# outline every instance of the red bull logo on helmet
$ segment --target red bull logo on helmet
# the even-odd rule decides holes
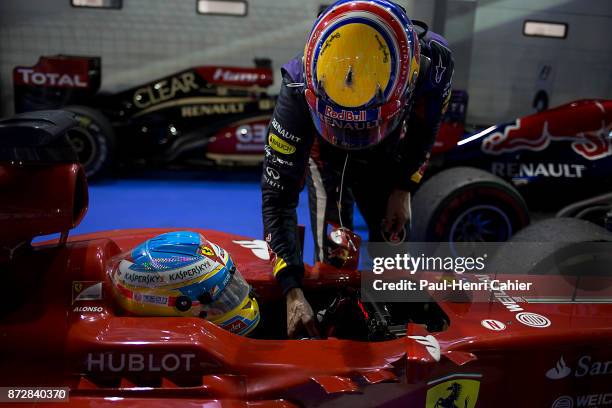
[[[366,115],[367,111],[362,110],[360,111],[356,111],[346,110],[342,109],[338,110],[333,109],[332,107],[328,105],[325,110],[325,116],[329,117],[333,119],[344,121],[359,122],[363,122],[367,120]]]
[[[375,128],[380,125],[380,114],[379,109],[361,110],[351,110],[339,109],[319,101],[318,111],[317,113],[321,121],[331,126],[343,129],[354,130],[362,130]]]

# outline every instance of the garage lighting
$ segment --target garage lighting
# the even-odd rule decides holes
[[[74,7],[96,8],[117,9],[122,9],[122,0],[71,0],[71,5]]]
[[[247,16],[247,2],[239,0],[197,0],[197,10],[198,14],[218,15],[239,16]]]
[[[537,21],[525,20],[523,28],[523,34],[526,36],[542,37],[551,38],[556,38],[563,39],[567,37],[568,23],[563,23],[551,22]]]

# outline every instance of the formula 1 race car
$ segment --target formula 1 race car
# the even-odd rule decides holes
[[[534,211],[542,213],[558,212],[559,216],[581,218],[604,226],[612,224],[612,100],[579,100],[545,111],[517,119],[510,123],[490,127],[479,132],[456,139],[450,139],[443,134],[439,135],[425,182],[415,195],[413,202],[413,224],[410,238],[416,241],[505,241],[530,222],[530,213]],[[550,236],[568,234],[566,223],[556,222],[557,226],[541,232]],[[580,226],[569,234],[588,233]]]
[[[611,298],[612,279],[608,276],[574,275],[541,275],[528,278],[544,289],[556,287],[555,299],[539,297],[537,303],[516,295],[514,291],[493,291],[479,298],[466,291],[463,300],[449,299],[430,289],[423,290],[427,300],[420,303],[379,303],[358,296],[360,276],[369,272],[323,265],[305,266],[304,291],[328,330],[324,339],[287,340],[284,336],[284,300],[272,275],[272,262],[265,241],[209,230],[197,231],[230,253],[234,263],[257,295],[262,317],[259,329],[250,338],[233,334],[200,317],[138,317],[123,311],[112,295],[107,269],[112,257],[166,230],[137,230],[115,231],[68,237],[70,231],[84,218],[88,204],[86,177],[67,141],[67,133],[75,124],[70,114],[55,112],[34,112],[0,123],[0,187],[8,193],[0,204],[0,270],[2,277],[0,319],[0,383],[3,402],[68,401],[76,406],[204,406],[229,407],[370,406],[459,407],[540,407],[603,406],[610,402],[610,379],[612,375],[612,306],[605,301]],[[58,240],[32,246],[34,236],[59,233]],[[464,275],[469,282],[506,278],[502,275]],[[527,276],[506,271],[515,283],[527,280]],[[429,272],[439,282],[449,277]],[[47,387],[29,392],[26,387]]]
[[[58,56],[42,56],[33,67],[15,67],[13,74],[16,113],[45,109],[61,108],[74,112],[80,123],[71,133],[70,137],[89,178],[101,175],[114,164],[163,163],[235,165],[256,165],[263,160],[267,127],[274,107],[275,97],[268,95],[264,90],[272,84],[272,73],[269,59],[255,60],[255,68],[212,66],[195,67],[115,94],[98,93],[101,81],[101,59],[96,57]],[[468,93],[461,91],[453,91],[451,103],[440,131],[447,143],[458,141],[463,134]]]
[[[71,132],[70,138],[88,177],[100,175],[115,163],[125,164],[185,162],[253,165],[261,161],[267,126],[274,107],[275,99],[264,91],[273,81],[270,59],[255,59],[255,68],[220,66],[201,66],[192,68],[113,94],[98,92],[101,82],[101,59],[97,57],[57,56],[42,56],[33,67],[14,67],[13,74],[16,113],[38,110],[63,108],[72,112],[77,116],[80,125]]]

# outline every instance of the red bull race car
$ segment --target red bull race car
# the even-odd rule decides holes
[[[270,59],[256,59],[254,68],[222,66],[202,66],[190,68],[116,93],[99,92],[102,79],[101,57],[59,56],[42,56],[33,67],[19,66],[14,68],[13,77],[16,113],[38,110],[64,108],[77,115],[79,126],[72,130],[70,137],[88,177],[100,176],[115,164],[164,163],[207,163],[252,165],[261,162],[267,126],[274,107],[275,98],[265,92],[273,80]]]
[[[88,204],[86,176],[66,138],[75,123],[70,114],[56,112],[35,112],[0,122],[0,188],[7,193],[0,204],[0,269],[3,279],[0,314],[0,401],[64,406],[65,400],[76,406],[192,406],[229,407],[374,406],[447,407],[603,407],[612,403],[612,305],[612,277],[591,275],[587,270],[562,276],[516,274],[510,268],[496,275],[465,274],[464,283],[508,281],[508,287],[482,292],[461,289],[462,299],[448,298],[429,284],[421,290],[425,300],[418,303],[385,303],[370,301],[359,295],[360,279],[369,272],[318,264],[305,267],[304,290],[327,333],[324,338],[295,340],[285,339],[284,299],[272,275],[272,258],[265,241],[212,230],[195,231],[231,254],[233,264],[252,288],[260,307],[261,321],[249,337],[237,335],[202,317],[168,316],[146,317],[130,313],[117,300],[108,270],[116,256],[168,230],[118,230],[70,237],[68,232],[84,218]],[[538,299],[528,299],[514,290],[527,282],[541,287]],[[31,245],[33,236],[59,233],[57,240]],[[427,271],[431,283],[443,283],[449,276]],[[182,307],[179,301],[166,306]]]
[[[560,216],[584,219],[610,228],[612,211],[612,100],[579,100],[548,110],[516,119],[512,122],[493,126],[473,134],[450,139],[441,133],[437,141],[429,169],[425,176],[429,178],[415,195],[413,202],[413,220],[412,239],[418,241],[505,241],[528,224],[533,213],[556,213]],[[561,230],[554,228],[546,233],[551,235],[562,234]],[[580,228],[573,233],[587,233]]]

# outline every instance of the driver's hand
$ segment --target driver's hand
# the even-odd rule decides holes
[[[411,213],[410,192],[397,189],[395,189],[391,194],[388,200],[385,218],[383,222],[383,227],[386,232],[394,234],[399,234],[405,226],[411,219]]]
[[[288,291],[286,296],[287,304],[287,333],[290,338],[294,338],[301,327],[304,327],[310,337],[320,337],[316,324],[314,314],[312,309],[305,297],[301,288],[294,288]]]

